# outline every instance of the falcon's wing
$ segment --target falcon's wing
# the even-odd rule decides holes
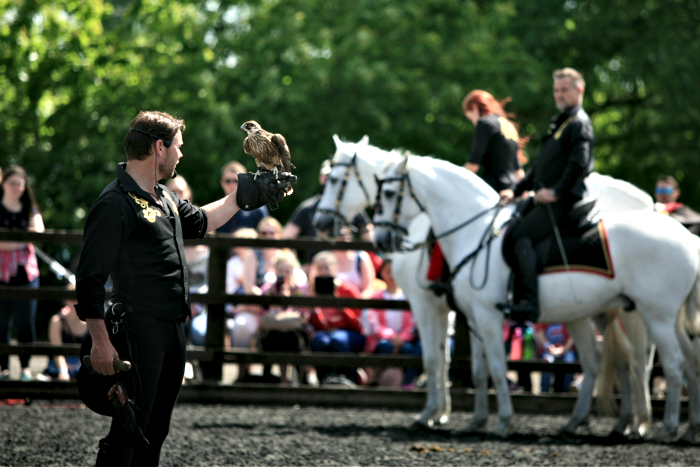
[[[284,172],[291,172],[291,169],[296,168],[291,161],[291,155],[288,146],[284,137],[280,134],[272,134],[271,139],[272,143],[278,148],[280,161]]]

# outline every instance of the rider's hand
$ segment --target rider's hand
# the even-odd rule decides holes
[[[513,190],[509,189],[506,189],[499,192],[499,195],[502,203],[504,204],[509,202],[514,198],[514,194]]]
[[[552,189],[548,188],[541,188],[537,190],[535,195],[535,199],[538,203],[543,204],[552,203],[557,201],[557,196],[554,194]]]

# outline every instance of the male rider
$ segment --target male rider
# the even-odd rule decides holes
[[[513,190],[507,189],[500,192],[502,201],[508,201],[526,191],[534,191],[534,202],[529,202],[520,219],[510,227],[504,243],[504,254],[519,277],[522,292],[513,305],[498,304],[499,308],[510,309],[510,318],[516,321],[529,321],[536,322],[539,317],[537,256],[533,245],[553,232],[551,216],[558,225],[565,219],[574,203],[585,196],[584,178],[593,171],[594,161],[593,152],[594,136],[590,118],[581,106],[586,83],[581,74],[572,68],[564,68],[553,72],[554,85],[553,89],[555,103],[560,113],[553,117],[535,163]]]

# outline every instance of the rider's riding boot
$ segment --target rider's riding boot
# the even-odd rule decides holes
[[[509,317],[513,321],[520,323],[527,321],[535,322],[539,319],[538,288],[537,257],[534,247],[530,238],[525,237],[517,240],[514,247],[514,252],[518,265],[518,269],[523,290],[522,297],[519,301],[511,305],[507,304],[498,304],[497,307],[503,310]]]

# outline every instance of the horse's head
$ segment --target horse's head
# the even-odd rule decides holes
[[[407,154],[400,162],[387,166],[384,179],[378,180],[379,187],[375,203],[373,220],[374,228],[374,243],[377,249],[383,252],[401,250],[408,233],[408,228],[412,219],[425,210],[413,191],[408,164],[409,158]]]
[[[314,219],[314,226],[321,235],[328,236],[337,236],[341,227],[350,224],[354,218],[366,207],[370,205],[376,193],[376,189],[370,173],[362,174],[364,170],[358,162],[358,158],[362,157],[361,153],[368,148],[369,137],[365,136],[357,143],[342,142],[337,135],[333,135],[336,151],[331,160],[331,171],[327,178],[322,195]]]

